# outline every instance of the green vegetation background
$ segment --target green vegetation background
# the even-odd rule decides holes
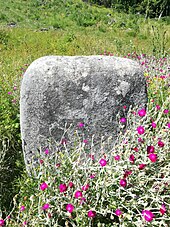
[[[166,4],[169,1],[148,1],[150,5],[146,4],[145,0],[141,5],[139,0],[133,5],[129,3],[131,1],[112,1],[111,4],[107,1],[56,0],[6,0],[8,1],[0,0],[0,209],[9,208],[12,197],[18,189],[15,183],[24,167],[21,146],[19,116],[19,93],[20,81],[24,71],[31,62],[40,57],[47,55],[94,55],[101,54],[105,51],[110,51],[113,55],[124,56],[125,54],[134,52],[141,53],[145,53],[160,57],[168,55],[170,50],[170,18],[167,14],[169,9]],[[152,2],[161,2],[165,5],[160,5],[153,11]],[[16,91],[12,90],[14,86],[18,87]],[[12,96],[7,93],[12,91]],[[105,8],[109,6],[113,8]]]

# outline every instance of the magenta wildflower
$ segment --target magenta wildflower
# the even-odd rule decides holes
[[[20,210],[21,212],[25,210],[26,209],[25,206],[21,206]]]
[[[160,212],[163,216],[166,212],[166,209],[165,204],[162,204],[162,205],[159,211],[160,211]]]
[[[91,174],[90,177],[91,179],[95,178],[96,175],[95,174]]]
[[[139,137],[138,140],[139,143],[143,143],[145,141],[143,139]]]
[[[163,112],[164,114],[168,114],[169,112],[168,108],[167,110],[166,108]]]
[[[119,186],[126,187],[127,183],[126,179],[121,179],[119,183],[121,185]]]
[[[67,143],[67,140],[64,138],[62,138],[60,143],[63,145]]]
[[[164,147],[164,145],[165,145],[163,141],[159,140],[158,143],[159,148],[160,147]]]
[[[91,218],[95,218],[96,216],[96,212],[91,210],[89,211],[88,212],[88,217]]]
[[[85,191],[87,191],[89,188],[90,187],[89,184],[85,184],[87,185],[82,186],[82,190]]]
[[[80,204],[82,205],[86,202],[86,198],[84,197],[83,196],[80,200]]]
[[[123,213],[122,212],[120,209],[117,209],[115,212],[116,215],[119,216]]]
[[[130,170],[125,170],[124,176],[123,177],[124,179],[128,177],[128,176],[132,174],[132,171]]]
[[[28,223],[29,222],[25,221],[23,222],[23,226],[27,225]]]
[[[122,123],[126,123],[126,118],[121,118],[120,121]]]
[[[135,157],[132,153],[129,157],[130,163],[131,161],[133,165],[135,161]]]
[[[45,162],[41,159],[39,160],[40,164],[43,164]]]
[[[5,221],[2,219],[0,219],[0,226],[4,226],[5,225]]]
[[[58,164],[57,162],[56,167],[59,168],[61,164],[59,162]]]
[[[13,99],[12,102],[14,104],[18,101],[15,99]]]
[[[82,197],[83,195],[81,191],[77,190],[74,195],[75,198],[77,199]]]
[[[43,182],[40,186],[40,190],[44,191],[47,187],[48,189],[48,184],[45,182]]]
[[[117,155],[115,156],[114,157],[115,160],[120,160],[120,155]]]
[[[135,151],[138,152],[140,150],[136,147],[132,149]]]
[[[49,155],[49,149],[45,149],[44,153],[47,155],[48,153]]]
[[[143,126],[139,126],[137,129],[138,134],[141,134],[139,135],[144,134],[145,130]]]
[[[138,166],[139,170],[143,170],[146,166],[146,164],[142,164],[144,163],[138,165],[140,166],[139,167]]]
[[[46,210],[49,209],[50,205],[51,204],[46,203],[48,204],[44,204],[42,207],[42,210]]]
[[[89,157],[90,158],[94,161],[94,155],[92,154],[90,154]]]
[[[68,186],[71,188],[75,186],[74,185],[73,182],[69,182]]]
[[[151,145],[147,147],[147,152],[148,154],[153,153],[154,153],[155,149],[154,146]]]
[[[159,110],[160,110],[161,107],[158,105],[156,105],[156,109]]]
[[[152,128],[156,128],[156,126],[157,126],[155,122],[151,122],[153,123],[151,124]]]
[[[150,153],[148,157],[149,158],[151,162],[156,162],[157,160],[157,155],[158,154]]]
[[[86,138],[85,140],[84,138],[83,143],[88,144],[88,140]]]
[[[146,113],[145,109],[142,109],[138,111],[138,115],[141,117],[143,117],[147,114]]]
[[[61,193],[66,191],[67,189],[67,188],[66,184],[60,184],[59,187],[59,189]]]
[[[105,159],[101,159],[99,162],[102,167],[106,166],[107,162]]]
[[[84,127],[84,123],[83,122],[79,122],[77,126],[80,128],[83,128]]]
[[[74,206],[71,204],[67,204],[66,206],[66,210],[70,213],[72,213],[74,209]]]
[[[170,123],[167,123],[167,127],[170,128]]]
[[[15,86],[14,85],[13,90],[17,90],[17,87]]]
[[[147,222],[151,222],[153,220],[154,216],[154,215],[151,211],[147,210],[144,210],[143,209],[142,214],[144,218]]]
[[[12,93],[13,92],[8,92],[8,95],[11,95]]]

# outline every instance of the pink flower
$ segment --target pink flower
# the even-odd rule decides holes
[[[148,154],[153,153],[154,153],[155,149],[154,146],[150,145],[152,146],[148,146],[147,148],[147,152]]]
[[[139,135],[144,134],[145,130],[143,126],[139,126],[137,129],[138,134],[141,134]]]
[[[139,170],[140,170],[144,169],[146,166],[146,164],[139,164],[139,168],[138,166]]]
[[[86,138],[85,140],[84,138],[83,143],[88,144],[88,140]]]
[[[95,178],[96,175],[95,174],[91,174],[90,177],[91,179]]]
[[[85,184],[87,185],[82,186],[82,190],[85,191],[87,191],[89,188],[90,187],[89,184]]]
[[[46,203],[48,204],[44,204],[42,207],[42,210],[46,210],[49,209],[50,205],[51,204]]]
[[[114,157],[115,160],[120,160],[120,155],[117,155],[115,156]]]
[[[21,206],[20,210],[21,212],[25,210],[25,206]]]
[[[128,106],[123,106],[123,109],[126,109],[127,107]]]
[[[75,186],[74,185],[73,182],[69,182],[68,186],[71,188]]]
[[[82,205],[86,202],[86,198],[84,197],[83,196],[80,200],[80,204]]]
[[[138,115],[141,117],[143,117],[147,114],[146,113],[145,109],[142,109],[138,111]]]
[[[67,204],[66,206],[66,210],[70,213],[72,213],[74,209],[74,206],[71,204]]]
[[[48,184],[45,182],[43,182],[40,186],[40,190],[44,191],[47,187],[48,189]]]
[[[11,95],[12,93],[13,92],[8,92],[8,95]]]
[[[83,195],[81,191],[77,190],[74,195],[75,198],[77,199],[82,197]]]
[[[0,219],[0,226],[4,226],[5,225],[5,221],[2,219]]]
[[[119,183],[121,185],[119,186],[126,187],[127,183],[126,179],[121,179]]]
[[[115,212],[116,215],[119,216],[123,213],[122,212],[120,209],[117,209]]]
[[[157,160],[157,154],[151,153],[152,154],[148,154],[150,155],[148,156],[151,162],[156,162]]]
[[[158,105],[156,105],[156,109],[159,110],[160,110],[161,107]]]
[[[44,153],[47,154],[49,154],[49,149],[45,149]]]
[[[40,164],[43,164],[45,162],[41,159],[39,160]]]
[[[160,147],[164,147],[164,145],[165,145],[163,141],[159,140],[158,143],[159,148]]]
[[[153,123],[151,124],[152,128],[156,128],[156,126],[157,126],[155,122],[151,122]]]
[[[17,90],[17,87],[15,86],[14,85],[13,90]]]
[[[144,210],[143,209],[142,214],[144,218],[147,222],[151,222],[153,220],[154,216],[154,215],[151,211],[147,210]]]
[[[96,212],[91,210],[89,211],[88,212],[88,217],[91,218],[95,218],[96,216]]]
[[[90,158],[94,161],[94,155],[90,154],[89,157]]]
[[[128,177],[128,176],[132,174],[132,173],[131,169],[129,172],[129,170],[125,170],[124,176],[123,177],[124,179]]]
[[[126,118],[121,118],[120,121],[122,123],[126,123]]]
[[[132,153],[129,158],[130,162],[132,162],[134,165],[135,159],[135,157]]]
[[[170,128],[170,123],[167,123],[167,127]]]
[[[169,112],[168,108],[167,110],[166,108],[163,112],[164,114],[168,114]]]
[[[63,145],[67,143],[67,140],[64,138],[62,138],[60,143]]]
[[[23,226],[27,225],[27,221],[24,221],[23,224]]]
[[[80,128],[83,128],[84,127],[84,123],[83,122],[79,122],[77,126]]]
[[[162,205],[159,211],[160,211],[160,212],[163,216],[166,212],[166,209],[165,204],[162,204]]]
[[[136,147],[132,149],[135,151],[138,152],[140,150]]]
[[[139,142],[143,143],[145,141],[143,139],[139,137],[138,139],[138,143]]]
[[[102,167],[106,166],[107,162],[105,159],[101,159],[99,162]]]
[[[60,184],[59,187],[59,189],[61,193],[66,191],[67,189],[67,188],[66,184]]]

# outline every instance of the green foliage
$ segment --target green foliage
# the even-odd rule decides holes
[[[127,13],[129,12],[134,13],[138,13],[138,12],[146,15],[146,17],[154,17],[169,16],[170,12],[170,10],[169,1],[167,0],[88,0],[86,2],[102,5],[106,6],[104,7],[109,7],[119,11],[124,11]]]

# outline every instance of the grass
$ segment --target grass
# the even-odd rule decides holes
[[[122,208],[121,203],[117,197],[108,197],[106,186],[101,190],[100,186],[102,181],[110,182],[115,176],[115,183],[119,181],[123,168],[132,168],[131,164],[125,160],[131,153],[131,147],[140,146],[140,156],[135,154],[136,158],[147,162],[148,166],[146,170],[146,187],[144,193],[148,194],[153,186],[152,182],[148,184],[149,172],[155,173],[154,177],[160,179],[156,168],[167,176],[169,186],[169,176],[167,172],[169,157],[168,149],[169,145],[169,130],[167,124],[169,120],[169,113],[164,114],[164,110],[169,108],[169,98],[170,94],[168,73],[170,44],[169,33],[170,29],[169,18],[164,18],[159,21],[152,19],[145,20],[142,16],[114,12],[102,7],[90,6],[80,1],[51,1],[46,2],[40,1],[9,0],[8,2],[0,1],[0,52],[0,91],[1,95],[0,104],[0,170],[1,174],[0,179],[0,216],[5,219],[9,226],[18,226],[28,218],[32,227],[36,222],[53,226],[57,221],[62,225],[68,222],[72,225],[83,226],[94,226],[104,218],[110,222],[109,214],[114,216],[115,226],[119,223],[123,226],[121,217],[125,218],[126,227],[131,225],[126,216],[133,216],[134,223],[143,225],[147,222],[142,222],[141,209],[157,207],[153,212],[157,213],[162,205],[163,198],[161,190],[157,192],[158,203],[153,202],[154,194],[149,201],[148,205],[138,204],[141,210],[137,211],[138,207],[134,212],[140,220],[136,219],[129,209]],[[107,168],[100,168],[98,160],[93,163],[90,158],[85,166],[77,166],[75,159],[82,144],[73,139],[75,146],[69,160],[64,156],[55,158],[63,165],[59,171],[59,177],[55,186],[52,182],[56,169],[52,168],[53,172],[48,169],[48,155],[44,161],[47,164],[36,171],[45,171],[46,175],[35,179],[28,178],[25,172],[22,154],[19,119],[19,99],[20,81],[25,70],[33,60],[46,55],[84,55],[109,54],[109,50],[114,55],[128,57],[138,61],[143,65],[148,83],[148,95],[149,99],[147,113],[147,117],[140,119],[129,115],[128,123],[131,130],[127,132],[127,138],[131,139],[126,152],[121,154],[122,145],[115,148],[124,160],[120,165],[121,171],[114,175],[118,164],[113,161],[109,162]],[[45,198],[42,191],[37,190],[43,181],[47,181],[57,194],[59,184],[64,182],[68,184],[70,180],[74,180],[75,189],[69,189],[67,193],[73,193],[86,183],[86,179],[90,169],[97,173],[99,177],[95,182],[90,182],[90,190],[85,198],[91,202],[80,208],[73,198],[68,196],[66,200],[60,193],[56,200],[60,206],[59,215],[49,220],[41,210],[44,201],[50,203],[53,191],[47,191]],[[159,159],[158,164],[152,165],[147,158],[146,147],[152,144],[155,148]],[[136,127],[140,124],[144,124],[147,129],[145,136],[145,141],[144,145],[136,143]],[[151,225],[158,226],[158,219],[165,223],[169,221],[169,199],[165,200],[167,212],[164,217],[158,215]],[[65,208],[66,203],[73,203],[76,208],[73,213],[73,220],[69,218]],[[95,219],[87,218],[87,212],[91,209],[98,213]],[[118,183],[109,187],[110,193],[119,192]],[[116,217],[114,212],[118,207],[122,209],[125,216]],[[26,207],[32,206],[29,211],[17,213],[22,205]],[[159,136],[165,144],[161,151],[157,143]],[[151,130],[150,126],[151,122],[150,117],[157,124],[157,128]],[[50,214],[57,212],[55,208],[56,204],[52,204]],[[104,175],[108,169],[111,172],[106,181]],[[63,171],[67,173],[71,172],[74,177],[68,176],[63,176]],[[135,171],[135,185],[140,181]],[[102,195],[96,205],[94,203],[96,197]],[[78,171],[80,171],[81,180],[76,178]],[[35,199],[31,200],[34,193],[40,200]],[[133,167],[137,172],[138,161]],[[81,142],[81,133],[76,138]],[[12,208],[11,219],[7,218]],[[113,151],[111,150],[107,157],[111,157]],[[160,110],[155,109],[156,105],[160,105]],[[76,166],[77,170],[72,171],[72,166]],[[12,198],[15,194],[19,194],[13,201]],[[139,59],[142,53],[148,54]],[[100,188],[100,192],[98,195],[96,188]],[[123,134],[119,136],[121,143]],[[54,164],[50,159],[50,167]],[[111,19],[107,14],[112,13]],[[112,17],[116,21],[111,23]],[[89,169],[84,172],[82,168]],[[165,155],[162,158],[162,150]],[[129,183],[134,179],[130,178]],[[12,27],[12,23],[17,26]]]

